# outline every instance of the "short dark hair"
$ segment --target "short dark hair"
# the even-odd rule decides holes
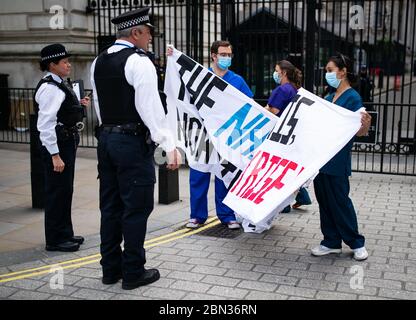
[[[341,53],[337,53],[337,54],[329,58],[329,61],[331,61],[341,70],[345,68],[346,68],[347,72],[347,78],[351,86],[353,86],[357,84],[357,77],[353,72],[353,62],[348,56],[344,55]]]
[[[228,41],[222,40],[218,40],[220,41],[214,41],[211,46],[210,52],[212,53],[210,54],[217,54],[218,52],[219,47],[231,47],[232,50],[232,46],[230,42]]]
[[[60,60],[62,60],[61,58],[57,58],[57,59],[45,61],[40,61],[40,69],[42,72],[49,71],[49,66],[51,62],[52,64],[52,62],[56,64],[58,64]]]

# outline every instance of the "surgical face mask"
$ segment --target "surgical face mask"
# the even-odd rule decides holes
[[[325,75],[326,80],[329,85],[334,88],[338,88],[341,82],[341,79],[338,79],[336,75],[336,72],[327,72]]]
[[[273,78],[277,85],[278,83],[278,86],[281,82],[281,79],[278,73],[275,71],[273,74]]]
[[[232,58],[230,57],[218,57],[218,67],[224,70],[228,69],[231,65]]]

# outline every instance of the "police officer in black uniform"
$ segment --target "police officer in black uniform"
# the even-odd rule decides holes
[[[113,284],[122,279],[122,288],[128,290],[157,281],[161,277],[157,269],[145,269],[145,256],[144,243],[148,218],[153,209],[154,199],[155,170],[153,157],[155,148],[154,143],[158,143],[168,154],[168,169],[177,169],[182,159],[175,147],[174,138],[168,129],[166,116],[159,96],[156,70],[146,53],[152,37],[151,32],[153,28],[149,18],[149,8],[143,8],[122,14],[112,20],[118,30],[117,41],[94,60],[91,69],[91,82],[93,89],[94,104],[100,125],[98,140],[98,168],[100,183],[101,237],[101,262],[103,273],[102,283]],[[120,247],[124,239],[124,252]]]
[[[45,77],[41,79],[34,93],[34,102],[35,112],[38,118],[37,125],[42,146],[41,152],[44,165],[46,197],[45,202],[45,234],[47,251],[61,251],[68,252],[77,251],[84,241],[84,237],[74,236],[71,215],[75,162],[76,152],[79,141],[78,129],[83,126],[84,109],[83,105],[89,105],[89,98],[87,97],[79,101],[73,89],[62,80],[70,74],[71,66],[68,60],[70,56],[62,44],[52,44],[42,49],[40,65],[42,71],[47,71]]]

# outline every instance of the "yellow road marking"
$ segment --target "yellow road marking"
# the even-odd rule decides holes
[[[58,266],[60,266],[77,262],[91,259],[100,257],[102,255],[98,254],[88,256],[79,258],[71,260],[68,260],[54,264],[50,265],[43,266],[35,268],[24,270],[19,271],[6,274],[2,274],[1,273],[0,278],[9,277],[9,276],[16,275],[33,271],[37,271],[39,270],[52,268]],[[193,230],[191,229],[182,229],[175,232],[169,233],[169,234],[153,238],[147,241],[145,241],[145,245],[149,243],[151,243],[159,241],[159,240],[169,238],[177,234],[185,233],[190,232]],[[217,219],[217,217],[212,217],[208,219],[207,220],[207,225],[213,221]]]
[[[145,245],[151,243],[159,241],[159,240],[169,238],[177,234],[187,233],[192,231],[192,229],[184,228],[186,229],[182,229],[175,232],[170,233],[166,235],[161,236],[145,241]],[[217,219],[217,217],[212,217],[208,219],[207,219],[206,223],[207,225],[211,223],[213,221]]]
[[[101,256],[99,255],[101,254],[97,254],[89,256],[88,256],[75,259],[61,262],[54,264],[44,266],[25,270],[18,271],[6,274],[4,274],[0,275],[0,278],[2,278],[29,272],[34,271],[45,269],[50,269],[55,267],[73,263],[76,262],[87,260]]]
[[[100,261],[100,259],[93,259],[102,256],[99,254],[89,256],[80,258],[61,262],[54,264],[10,273],[6,274],[0,275],[0,283],[8,282],[21,279],[42,275],[47,274],[52,272],[58,267],[65,269],[76,268],[85,265],[91,264]],[[208,224],[195,230],[189,229],[182,229],[172,233],[151,239],[145,242],[144,248],[149,248],[153,247],[189,236],[199,233],[205,230],[217,225],[221,223],[215,216],[207,220]],[[182,234],[173,238],[171,237],[178,234]],[[80,263],[75,263],[73,262],[85,261]],[[170,239],[160,241],[160,240],[168,238]],[[31,271],[39,271],[35,273]],[[48,269],[47,271],[42,269]],[[42,272],[37,270],[43,270]],[[10,277],[14,275],[14,277]]]
[[[183,235],[179,236],[163,241],[157,243],[152,245],[146,246],[145,244],[145,248],[149,248],[166,243],[179,239],[184,238],[184,237],[199,233],[202,231],[203,231],[217,225],[221,223],[219,220],[217,220],[203,227],[201,227],[193,231],[187,233]]]
[[[57,269],[55,268],[51,268],[48,270],[46,270],[23,275],[5,279],[0,280],[0,283],[3,283],[22,279],[27,278],[33,277],[50,273],[55,271]],[[94,263],[100,261],[100,259],[94,259],[96,260],[91,260],[84,262],[61,267],[61,269],[66,269],[79,267],[85,265]]]

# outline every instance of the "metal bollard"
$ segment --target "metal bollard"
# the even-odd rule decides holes
[[[44,169],[42,160],[41,155],[39,133],[37,129],[37,116],[34,114],[30,114],[30,142],[31,176],[31,181],[32,203],[32,208],[43,209],[45,201],[45,192]]]
[[[159,204],[169,204],[179,200],[179,170],[172,171],[167,169],[166,165],[159,165]]]

